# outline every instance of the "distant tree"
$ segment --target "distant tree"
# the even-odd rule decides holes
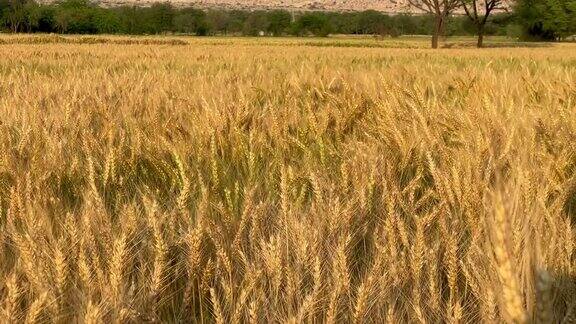
[[[26,21],[26,32],[31,32],[38,27],[42,18],[42,8],[39,4],[34,1],[27,1],[25,5]]]
[[[399,34],[412,34],[410,35],[418,34],[417,29],[417,25],[415,20],[413,16],[405,14],[400,14],[392,17],[393,21],[393,24],[398,31]]]
[[[36,23],[31,26],[31,32],[41,32],[48,33],[57,32],[55,25],[55,18],[54,20],[56,10],[55,6],[51,5],[50,6],[42,5],[38,5],[37,14],[38,15]]]
[[[27,17],[26,6],[27,0],[8,0],[7,4],[3,10],[2,15],[4,22],[13,33],[21,32],[24,27],[27,21]]]
[[[171,4],[167,2],[163,3],[154,3],[149,9],[147,18],[149,22],[150,30],[151,32],[156,34],[161,33],[168,32],[173,30],[173,22],[175,15],[175,10]]]
[[[383,15],[379,12],[374,10],[366,10],[368,11],[363,11],[357,14],[356,18],[356,22],[357,32],[363,34],[376,34],[377,25],[381,24]]]
[[[250,12],[244,23],[242,31],[243,35],[257,36],[261,32],[267,31],[269,23],[268,22],[268,17],[264,11],[253,11],[255,12]]]
[[[357,12],[327,12],[326,15],[329,23],[332,27],[332,32],[338,34],[356,34],[356,29],[357,18],[356,20]]]
[[[309,13],[305,13],[298,17],[295,22],[293,28],[293,33],[300,36],[308,34],[311,34],[315,36],[325,37],[329,35],[332,29],[330,22],[325,14],[318,12],[311,12]]]
[[[446,21],[450,14],[461,5],[461,0],[408,0],[410,6],[417,9],[427,13],[433,15],[434,19],[434,25],[432,35],[432,48],[438,48],[439,42],[439,38],[443,33]]]
[[[221,10],[209,10],[206,15],[208,27],[212,30],[216,32],[221,33],[225,35],[228,34],[230,27],[230,15],[227,11]]]
[[[178,11],[174,19],[174,27],[177,32],[192,34],[192,33],[199,36],[203,36],[207,35],[208,31],[208,25],[206,17],[206,13],[204,11],[192,8],[185,8]]]
[[[152,33],[152,28],[150,24],[146,10],[150,10],[147,8],[143,8],[135,6],[123,6],[111,9],[116,12],[120,22],[120,33],[139,35],[140,34]]]
[[[477,40],[477,47],[482,49],[485,32],[485,27],[488,21],[490,15],[494,10],[501,9],[506,9],[504,6],[504,0],[461,0],[461,5],[465,12],[468,17],[475,26],[478,37]]]
[[[121,22],[119,17],[116,11],[108,10],[104,8],[95,8],[93,18],[94,27],[95,27],[98,33],[102,33],[111,34],[117,33],[121,31]]]
[[[65,33],[86,34],[93,34],[99,32],[94,23],[94,15],[97,8],[87,0],[66,0],[57,4],[54,19],[55,24],[59,32]]]
[[[233,10],[228,12],[228,18],[226,26],[227,30],[227,32],[237,34],[242,33],[243,28],[245,20],[247,19],[248,14],[246,11],[240,10]]]
[[[270,34],[274,36],[279,36],[286,32],[291,25],[292,21],[292,16],[288,11],[284,10],[274,10],[267,13],[267,29],[266,31]]]
[[[258,35],[262,33],[275,36],[284,34],[326,36],[331,33],[395,35],[408,34],[430,34],[435,25],[435,16],[430,14],[418,15],[401,14],[392,16],[371,10],[360,12],[309,12],[294,14],[284,10],[261,11],[233,10],[203,10],[191,8],[173,8],[169,3],[156,3],[149,7],[133,6],[124,6],[108,8],[99,6],[89,0],[63,0],[49,4],[39,4],[32,0],[0,0],[0,28],[18,32],[102,33],[149,34],[171,32],[205,35],[211,34]],[[552,25],[549,17],[538,14],[536,18],[541,19],[529,28],[531,34],[541,35],[547,28],[554,27],[552,38],[570,33],[570,3],[576,0],[517,0],[521,1],[558,1],[563,14],[562,24]],[[476,27],[467,17],[450,16],[444,23],[444,31],[446,35],[470,35],[476,32]],[[493,14],[483,30],[486,35],[497,33],[501,35],[511,34],[508,25],[514,22],[509,15]],[[533,11],[532,6],[525,6]]]

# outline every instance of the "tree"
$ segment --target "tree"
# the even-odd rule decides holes
[[[328,16],[329,23],[332,27],[332,31],[337,34],[357,34],[357,12],[329,12],[325,14]]]
[[[576,34],[576,0],[520,0],[517,5],[516,10],[519,22],[523,28],[524,37],[531,40],[560,40],[571,35]]]
[[[96,8],[94,5],[87,0],[66,0],[57,4],[57,7],[54,18],[57,29],[63,33],[88,34],[98,33],[98,30],[94,23],[94,16]]]
[[[208,25],[213,32],[220,33],[227,35],[230,26],[230,16],[228,12],[223,10],[211,10],[206,14]]]
[[[242,30],[244,35],[256,36],[260,34],[260,32],[266,31],[268,28],[268,21],[266,13],[263,11],[253,11],[255,12],[250,12],[246,20],[244,21],[243,30]]]
[[[413,35],[418,34],[417,31],[417,25],[414,18],[410,15],[406,14],[400,14],[392,17],[393,21],[393,24],[398,31],[399,34],[408,34]]]
[[[489,17],[493,10],[502,9],[507,9],[503,6],[504,0],[461,0],[461,4],[466,14],[475,26],[478,37],[477,40],[477,47],[482,49],[485,31],[485,27]]]
[[[5,22],[9,27],[12,32],[16,33],[22,31],[22,28],[25,26],[27,18],[26,5],[26,0],[9,0],[7,7],[3,11],[2,15]]]
[[[446,21],[449,16],[454,10],[460,6],[460,0],[408,0],[409,5],[417,9],[425,12],[430,14],[434,16],[434,26],[432,36],[432,48],[438,48],[439,39],[443,32]]]
[[[34,29],[38,27],[42,18],[42,11],[41,6],[39,6],[36,2],[32,1],[27,1],[25,5],[26,21],[26,32],[30,32]]]
[[[142,19],[141,9],[135,6],[122,6],[111,10],[115,10],[120,18],[120,30],[122,33],[131,34],[135,35],[144,33],[143,18]]]
[[[175,11],[170,3],[166,2],[167,3],[154,3],[148,10],[149,14],[148,19],[150,26],[151,32],[156,34],[166,32],[173,30],[173,22],[175,15]]]
[[[94,26],[99,33],[113,34],[119,32],[121,28],[120,18],[118,16],[117,12],[111,10],[107,10],[104,8],[95,8],[93,19]]]
[[[55,18],[54,20],[56,10],[55,6],[38,5],[37,11],[35,13],[37,19],[31,23],[31,31],[34,32],[52,33],[57,31],[55,25]]]
[[[267,32],[275,36],[279,36],[283,34],[290,26],[292,21],[292,16],[288,11],[284,10],[273,10],[267,14],[268,20]]]
[[[240,10],[232,10],[228,12],[228,18],[226,26],[228,32],[235,34],[239,34],[242,33],[243,28],[245,20],[247,19],[248,14],[246,11]]]
[[[312,33],[315,36],[325,37],[329,35],[332,28],[330,22],[328,18],[325,14],[318,12],[312,12],[303,14],[297,18],[295,23],[293,27],[293,33],[300,36]]]
[[[177,32],[185,33],[189,34],[193,33],[199,36],[205,36],[208,32],[208,25],[206,19],[206,13],[201,10],[192,8],[186,8],[179,10],[174,19],[174,27]]]
[[[378,34],[380,29],[383,24],[383,19],[384,15],[377,11],[373,10],[367,10],[359,13],[356,17],[356,24],[358,33],[363,34]]]

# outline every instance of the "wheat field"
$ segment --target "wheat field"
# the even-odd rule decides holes
[[[576,323],[576,45],[559,44],[552,47],[472,49],[373,48],[376,41],[155,38],[70,38],[1,36],[0,47],[0,322],[5,323],[438,323]],[[382,48],[402,41],[382,41]]]

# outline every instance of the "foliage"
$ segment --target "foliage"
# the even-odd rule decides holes
[[[147,11],[147,19],[150,29],[150,33],[155,34],[164,33],[169,32],[173,30],[173,21],[176,13],[173,7],[168,3],[154,3]]]
[[[518,17],[518,21],[523,27],[524,37],[528,39],[545,40],[553,40],[562,39],[568,36],[576,35],[576,0],[519,0],[516,8]]]
[[[38,4],[30,0],[0,0],[1,25],[14,32],[52,32],[86,34],[148,34],[179,33],[201,35],[261,35],[280,36],[289,34],[323,36],[330,34],[353,34],[390,36],[430,34],[434,23],[431,15],[388,15],[374,11],[354,12],[335,12],[319,13],[315,12],[291,13],[285,10],[257,11],[223,10],[203,10],[191,8],[175,8],[167,3],[157,3],[149,7],[126,6],[110,8],[99,7],[87,0],[66,0],[52,5]],[[464,27],[465,18],[454,16],[447,21],[446,35],[472,35],[475,31]],[[487,35],[506,35],[506,29],[509,21],[495,22],[487,30]]]
[[[329,20],[327,15],[323,13],[319,12],[308,12],[310,13],[305,13],[297,17],[292,29],[292,33],[300,36],[304,35],[327,36],[332,31],[332,27]]]
[[[280,36],[286,33],[289,29],[292,23],[292,16],[288,11],[284,10],[273,10],[267,14],[268,20],[268,25],[266,31],[270,34],[274,36]]]
[[[203,36],[207,35],[209,28],[206,13],[201,10],[190,8],[186,8],[177,11],[174,20],[174,30],[179,33],[192,34]]]

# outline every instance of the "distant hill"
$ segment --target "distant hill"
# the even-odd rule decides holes
[[[231,9],[254,10],[264,10],[281,9],[302,11],[311,10],[340,11],[352,11],[375,10],[388,13],[398,13],[410,11],[405,0],[169,0],[168,2],[177,7],[191,6],[204,9],[208,8]],[[99,0],[97,2],[104,6],[135,5],[146,6],[163,0]]]

